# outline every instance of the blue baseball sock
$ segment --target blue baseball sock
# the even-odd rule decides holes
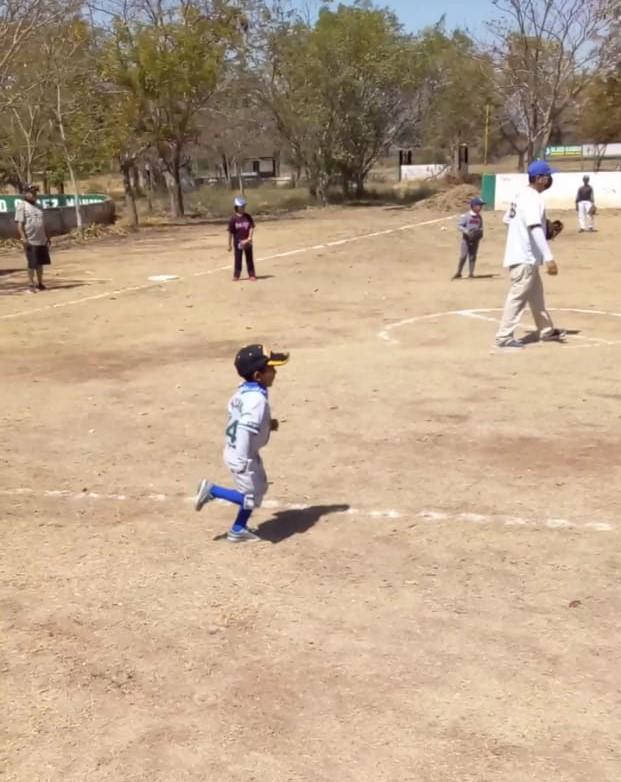
[[[236,490],[224,488],[216,485],[212,485],[210,491],[213,497],[227,501],[240,506],[243,506],[244,500],[244,495]]]
[[[252,509],[245,509],[241,507],[236,518],[232,528],[233,532],[239,532],[246,528],[249,519],[252,513]]]

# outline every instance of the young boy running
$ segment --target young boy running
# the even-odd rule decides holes
[[[275,353],[265,350],[262,345],[251,345],[240,349],[234,361],[238,373],[244,380],[228,404],[228,423],[225,432],[224,460],[238,489],[223,488],[204,479],[199,484],[194,507],[199,512],[204,505],[214,499],[222,499],[237,505],[239,509],[232,527],[226,535],[230,542],[258,541],[259,537],[246,526],[254,509],[260,507],[268,486],[267,478],[259,451],[269,442],[270,432],[278,429],[278,419],[272,419],[268,397],[268,390],[273,384],[276,374],[275,367],[287,364],[289,353]]]
[[[234,212],[228,224],[228,248],[229,252],[234,248],[234,272],[233,281],[239,281],[242,269],[243,256],[245,252],[248,274],[250,281],[256,281],[252,243],[255,226],[252,216],[245,211],[247,201],[242,197],[235,197],[234,202]]]
[[[469,278],[474,278],[474,274],[479,244],[483,236],[483,219],[481,215],[481,209],[485,202],[481,199],[477,197],[470,200],[470,211],[461,217],[458,225],[458,229],[462,236],[458,266],[457,270],[452,279],[460,279],[467,259],[469,263]]]

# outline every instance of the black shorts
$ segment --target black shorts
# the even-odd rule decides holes
[[[47,265],[51,263],[48,245],[29,245],[26,246],[25,251],[29,269],[35,269],[40,266]]]

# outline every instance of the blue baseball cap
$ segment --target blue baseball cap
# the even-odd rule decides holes
[[[547,161],[543,160],[534,160],[529,164],[527,172],[529,176],[550,176],[557,171],[551,167]]]
[[[481,206],[485,205],[486,202],[479,197],[475,197],[470,200],[470,206]]]

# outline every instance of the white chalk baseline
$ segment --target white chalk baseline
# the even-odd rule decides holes
[[[274,261],[324,249],[405,231],[454,219],[456,215],[447,216],[403,225],[397,227],[349,237],[319,244],[298,248],[292,250],[256,258],[257,262],[265,262]],[[182,281],[189,277],[180,276],[173,280],[146,283],[117,289],[75,299],[48,304],[42,307],[38,307],[0,315],[0,320],[17,318],[105,299],[142,291]],[[206,276],[230,270],[230,264],[193,273],[189,278],[195,278]]]
[[[404,511],[393,509],[360,509],[351,507],[344,511],[337,512],[333,515],[364,517],[379,520],[396,520],[405,518],[432,523],[445,523],[456,522],[464,524],[489,525],[517,528],[546,528],[552,530],[584,530],[600,532],[609,532],[616,531],[616,525],[609,521],[591,521],[581,522],[559,518],[529,518],[506,514],[494,514],[470,512],[455,512],[427,509]],[[193,504],[194,497],[160,494],[129,495],[121,493],[106,493],[86,491],[76,492],[68,489],[39,491],[28,488],[0,489],[0,496],[46,498],[77,503],[98,502],[123,504],[129,502],[149,504],[173,503]],[[262,506],[268,510],[305,510],[314,507],[307,503],[293,503],[267,499]]]

